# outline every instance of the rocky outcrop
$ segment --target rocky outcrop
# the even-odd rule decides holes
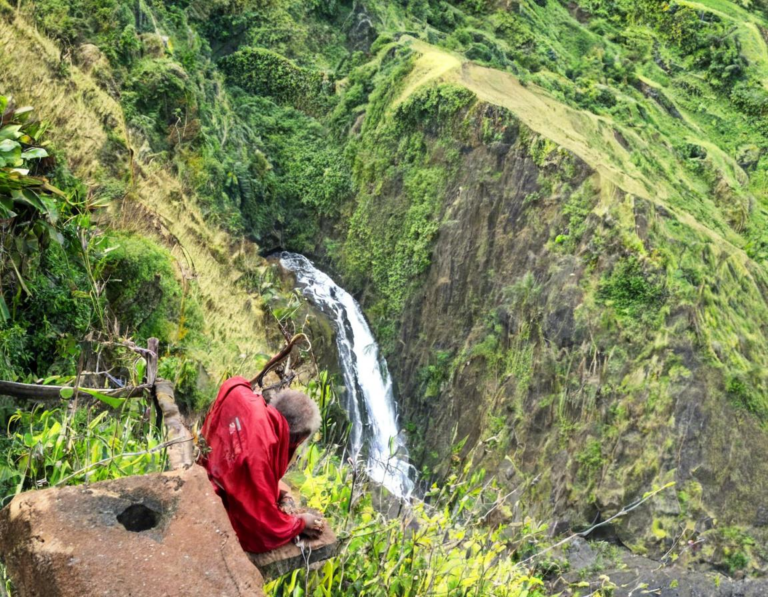
[[[219,499],[212,490],[205,471],[194,465],[188,470],[155,475],[132,477],[85,486],[58,488],[20,494],[0,514],[0,554],[16,587],[18,597],[60,597],[117,596],[145,597],[178,596],[193,597],[262,595],[263,578],[242,550]]]
[[[716,572],[692,571],[676,565],[654,561],[604,543],[590,544],[581,538],[573,542],[562,551],[563,560],[568,563],[566,572],[549,586],[552,591],[565,596],[573,596],[591,592],[609,594],[615,597],[632,597],[638,595],[653,595],[661,597],[761,597],[768,594],[768,579],[745,579],[735,580]]]

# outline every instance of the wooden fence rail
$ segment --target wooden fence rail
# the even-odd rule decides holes
[[[135,386],[111,389],[29,384],[6,381],[0,381],[0,394],[22,400],[54,400],[63,398],[62,391],[73,391],[73,395],[80,393],[87,395],[94,393],[117,398],[131,398],[151,395],[162,417],[166,430],[168,441],[174,443],[167,448],[169,465],[172,470],[190,467],[194,462],[194,443],[193,436],[183,423],[182,417],[174,398],[174,387],[172,382],[157,378],[159,341],[155,338],[149,338],[147,350],[133,346],[132,350],[144,356],[147,362],[145,383]]]
[[[143,396],[145,392],[151,390],[152,386],[148,384],[113,389],[93,388],[76,388],[72,386],[59,386],[21,383],[6,381],[0,381],[0,395],[9,396],[21,400],[54,400],[62,398],[61,390],[76,390],[85,394],[94,392],[111,397],[120,398],[131,398]]]

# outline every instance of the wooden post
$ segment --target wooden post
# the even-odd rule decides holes
[[[153,386],[157,378],[159,359],[159,340],[156,338],[149,338],[147,346],[148,350],[146,357],[147,364],[146,369],[146,385]]]
[[[173,384],[169,381],[160,379],[155,382],[155,395],[158,406],[162,414],[167,433],[166,441],[173,441],[177,442],[167,448],[168,459],[171,470],[190,467],[194,462],[194,453],[193,436],[183,423],[179,409],[175,402]]]

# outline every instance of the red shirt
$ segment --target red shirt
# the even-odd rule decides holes
[[[286,420],[276,409],[268,405],[262,396],[253,392],[247,380],[241,377],[233,377],[224,383],[204,423],[202,432],[210,451],[201,461],[224,504],[233,527],[245,552],[260,553],[274,549],[289,542],[304,530],[304,520],[284,513],[278,508],[279,482],[286,471],[292,455],[289,443],[289,428]]]

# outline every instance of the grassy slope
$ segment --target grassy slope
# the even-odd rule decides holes
[[[136,159],[133,165],[133,183],[126,197],[108,219],[110,226],[150,236],[167,245],[177,260],[180,276],[192,287],[204,309],[206,345],[199,346],[191,356],[203,364],[214,380],[228,373],[253,370],[255,355],[268,351],[259,299],[248,294],[236,283],[241,274],[233,264],[236,252],[254,259],[253,248],[246,244],[234,245],[224,232],[208,225],[169,169]],[[130,167],[126,146],[130,145],[120,106],[86,74],[73,64],[65,75],[59,72],[59,48],[38,33],[25,21],[17,18],[12,24],[0,19],[0,42],[5,50],[0,55],[0,71],[3,75],[0,91],[13,96],[20,105],[31,104],[52,123],[50,136],[54,144],[65,152],[72,171],[91,187],[103,172],[106,159],[118,161],[117,168],[126,174]],[[118,146],[105,158],[102,150],[109,147],[110,137],[120,139]]]

